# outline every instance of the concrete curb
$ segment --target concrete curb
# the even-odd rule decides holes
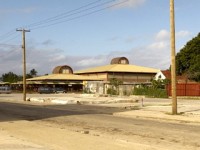
[[[159,112],[144,110],[134,110],[130,111],[115,113],[112,115],[117,116],[132,118],[142,118],[151,119],[160,120],[181,122],[188,123],[198,123],[199,125],[200,121],[200,116],[194,115],[187,115],[183,114],[177,115],[171,115],[166,113],[168,112]]]

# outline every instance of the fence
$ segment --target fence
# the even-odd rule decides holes
[[[176,88],[177,96],[200,96],[200,83],[178,83],[176,86]],[[167,90],[168,96],[169,96],[173,95],[171,93],[171,84],[169,84],[169,86],[168,84],[166,88]]]

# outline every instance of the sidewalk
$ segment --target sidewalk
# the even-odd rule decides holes
[[[34,104],[45,105],[61,105],[74,104],[91,105],[95,105],[113,107],[120,107],[126,111],[122,112],[115,113],[112,115],[119,116],[135,118],[136,117],[153,119],[166,120],[176,121],[188,123],[200,123],[200,100],[198,97],[196,100],[188,99],[184,99],[178,98],[177,103],[178,109],[178,115],[172,115],[172,105],[171,107],[172,100],[168,98],[169,99],[151,98],[146,98],[142,96],[128,96],[124,97],[116,96],[103,96],[92,94],[50,94],[46,95],[36,94],[28,94],[27,99],[30,103]],[[8,101],[13,102],[22,102],[22,96],[23,95],[19,94],[14,96],[6,95],[0,99]]]
[[[178,104],[177,108],[178,114],[176,115],[172,115],[172,107],[169,98],[169,102],[146,102],[146,105],[138,105],[138,109],[136,110],[132,110],[124,112],[115,113],[114,115],[116,116],[120,116],[134,118],[138,118],[153,119],[167,121],[173,121],[181,123],[192,123],[199,124],[200,126],[200,101],[198,100],[190,100],[186,101],[178,100]]]
[[[48,150],[43,147],[39,145],[35,144],[34,143],[22,140],[15,137],[14,137],[5,131],[1,129],[0,130],[0,150],[23,150],[21,149],[26,150]]]
[[[114,113],[113,115],[133,118],[138,118],[136,117],[142,118],[155,119],[160,120],[181,122],[188,123],[200,123],[200,100],[186,100],[178,99],[177,104],[178,109],[177,107],[178,114],[176,115],[172,115],[172,112],[171,99],[146,98],[145,98],[141,96],[119,97],[104,97],[98,96],[91,94],[82,94],[78,95],[69,95],[66,97],[53,97],[49,98],[45,97],[30,98],[30,101],[34,102],[38,102],[56,104],[73,104],[94,105],[100,105],[112,107],[121,107],[125,109],[127,109],[127,111]]]

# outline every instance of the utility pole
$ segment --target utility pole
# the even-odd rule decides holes
[[[177,103],[176,86],[176,69],[175,52],[175,27],[174,6],[174,0],[170,0],[170,33],[171,49],[171,83],[172,89],[171,87],[172,97],[172,114],[175,115],[177,114]]]
[[[23,62],[22,60],[23,64],[23,100],[26,101],[26,54],[25,39],[25,34],[26,32],[30,32],[30,30],[20,29],[16,29],[16,31],[21,31],[22,33],[22,43],[23,57]]]

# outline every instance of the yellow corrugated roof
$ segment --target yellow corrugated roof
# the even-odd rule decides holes
[[[77,74],[90,73],[105,72],[124,72],[139,73],[156,73],[160,71],[161,70],[157,69],[145,67],[133,65],[123,64],[111,64],[113,65],[109,65],[97,67],[83,70],[77,71],[74,73]]]
[[[95,77],[91,77],[79,75],[69,74],[49,74],[51,75],[47,75],[33,78],[27,79],[29,81],[34,81],[49,80],[99,80],[99,79]]]

